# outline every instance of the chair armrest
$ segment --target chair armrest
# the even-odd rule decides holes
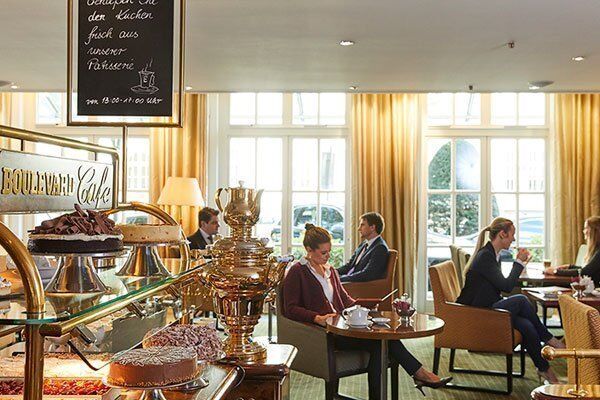
[[[277,317],[277,343],[290,344],[294,346],[298,349],[298,353],[292,364],[293,369],[303,373],[329,380],[328,339],[328,335],[325,329],[317,325],[295,321],[278,314]]]
[[[436,337],[436,346],[448,348],[465,349],[476,351],[512,354],[515,345],[513,335],[513,329],[510,312],[504,310],[474,307],[452,302],[444,302],[435,315],[445,321],[444,331]]]

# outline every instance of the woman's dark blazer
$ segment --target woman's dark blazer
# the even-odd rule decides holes
[[[491,242],[488,242],[475,256],[466,275],[465,284],[457,300],[458,303],[479,307],[485,307],[490,308],[493,304],[501,299],[501,292],[509,292],[514,288],[517,283],[524,266],[519,263],[515,262],[508,277],[504,276],[501,270],[500,262],[496,258],[496,254]]]

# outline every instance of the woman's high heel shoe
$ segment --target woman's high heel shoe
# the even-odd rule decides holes
[[[442,378],[438,381],[432,382],[434,381],[426,381],[418,379],[413,377],[415,386],[425,397],[425,394],[423,390],[423,387],[428,387],[434,389],[442,388],[443,387],[447,385],[453,378],[451,377]]]

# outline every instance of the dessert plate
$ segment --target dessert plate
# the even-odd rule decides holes
[[[374,323],[379,324],[386,324],[390,322],[391,320],[390,318],[384,317],[373,317],[372,320]]]

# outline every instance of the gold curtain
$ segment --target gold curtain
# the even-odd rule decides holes
[[[398,250],[399,274],[396,285],[407,293],[412,293],[414,270],[416,262],[418,232],[417,209],[418,157],[420,147],[418,94],[355,94],[352,100],[352,116],[353,120],[352,135],[353,169],[353,224],[357,223],[358,217],[365,212],[374,211],[381,213],[385,220],[385,231],[382,235],[390,247]]]
[[[555,123],[553,135],[554,154],[552,163],[554,172],[553,205],[552,254],[554,263],[573,263],[579,246],[584,242],[582,230],[585,219],[594,215],[600,215],[600,163],[598,158],[600,154],[600,94],[555,94]]]
[[[2,92],[0,95],[0,125],[10,125],[11,120],[11,94]]]
[[[151,169],[150,188],[150,202],[156,204],[168,176],[197,178],[204,198],[206,201],[207,170],[206,160],[207,134],[206,128],[207,118],[207,96],[203,94],[186,94],[184,128],[152,128],[150,138]],[[181,216],[182,226],[187,236],[198,229],[197,215],[200,208],[196,207],[160,206],[174,217]]]

